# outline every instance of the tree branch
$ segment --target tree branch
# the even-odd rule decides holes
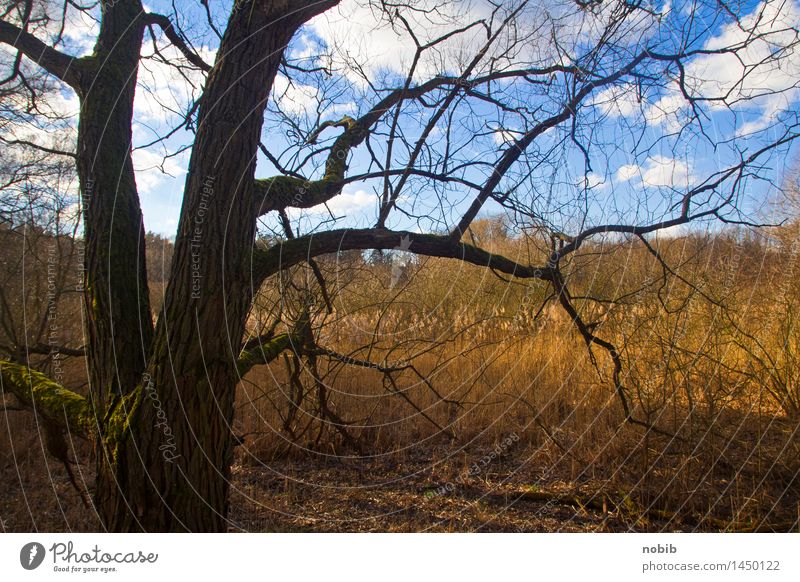
[[[31,370],[27,366],[6,361],[0,361],[0,392],[13,394],[26,406],[33,409],[36,414],[63,430],[89,440],[95,432],[96,421],[91,404],[85,397],[66,389],[39,372]]]
[[[63,53],[51,47],[31,34],[8,22],[0,20],[0,42],[12,46],[50,73],[77,90],[79,88],[80,78],[81,60]]]
[[[558,113],[538,123],[508,147],[500,158],[491,175],[475,199],[450,234],[452,240],[459,240],[467,230],[485,203],[495,191],[501,180],[512,166],[538,137],[550,129],[559,125],[577,114],[578,109],[584,99],[596,89],[614,82],[631,72],[648,57],[649,53],[645,50],[632,59],[626,66],[607,76],[587,83],[578,91],[571,98]]]
[[[470,79],[452,76],[437,76],[414,87],[394,89],[358,120],[347,116],[338,121],[325,121],[307,139],[307,143],[314,143],[323,130],[329,127],[344,127],[345,131],[335,141],[328,156],[324,178],[317,180],[310,180],[295,176],[278,176],[255,180],[256,199],[260,205],[257,216],[289,208],[309,208],[326,202],[340,193],[345,183],[346,160],[351,150],[361,144],[369,133],[370,129],[386,113],[402,101],[418,99],[430,92],[443,87],[472,88],[494,81],[519,76],[539,75],[548,76],[557,71],[572,71],[570,67],[555,66],[551,67],[524,69],[497,72]],[[415,174],[420,173],[408,168],[394,173]]]
[[[82,357],[86,356],[86,348],[72,348],[64,346],[53,345],[41,343],[37,343],[29,346],[23,346],[21,351],[26,351],[33,354],[46,355],[57,353],[65,356],[74,357]]]
[[[237,368],[241,378],[254,366],[267,364],[277,358],[280,353],[293,346],[301,346],[301,339],[295,334],[284,333],[279,335],[266,342],[261,342],[254,346],[245,348],[241,352],[237,361]]]
[[[204,72],[209,72],[212,67],[201,58],[193,49],[189,47],[184,38],[177,31],[168,17],[164,15],[156,13],[148,13],[146,16],[146,21],[148,25],[154,24],[160,27],[168,39],[184,56],[189,62]]]
[[[271,275],[314,257],[326,254],[352,250],[384,250],[399,249],[419,255],[456,259],[483,267],[487,267],[520,278],[551,279],[551,268],[522,265],[501,255],[494,254],[472,245],[456,241],[446,236],[374,228],[370,229],[343,229],[308,235],[283,242],[266,249],[258,246],[254,249],[252,266],[254,281],[258,285]]]

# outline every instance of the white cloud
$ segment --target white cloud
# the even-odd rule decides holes
[[[612,86],[599,92],[592,101],[593,105],[600,108],[603,113],[613,118],[620,117],[629,117],[639,112],[642,106],[634,86],[630,85],[625,85],[621,86]]]
[[[632,85],[612,86],[598,93],[592,101],[593,105],[599,108],[601,112],[613,118],[630,118],[641,114],[646,122],[652,126],[664,127],[671,131],[678,131],[687,121],[686,113],[689,105],[676,82],[668,86],[665,91],[655,98],[641,95],[639,89]]]
[[[324,203],[306,210],[291,208],[288,212],[290,217],[294,218],[304,213],[315,215],[322,214],[328,214],[328,208],[337,217],[356,214],[377,207],[377,200],[375,194],[362,189],[350,190],[346,185],[343,192],[327,202],[327,208]]]
[[[183,74],[173,65],[153,59],[143,59],[139,68],[134,106],[137,121],[155,125],[169,125],[175,122],[181,114],[185,113],[189,105],[198,95],[204,81],[203,73],[197,69],[182,68]],[[167,47],[159,46],[159,52],[171,62],[180,62],[184,58],[174,46]],[[200,49],[199,54],[207,63],[213,63],[217,50]],[[152,40],[151,40],[143,45],[142,55],[151,55],[155,52]]]
[[[677,189],[685,188],[689,185],[691,176],[690,171],[686,163],[676,159],[659,156],[653,158],[649,158],[642,169],[642,180],[645,185],[655,187],[661,186],[679,188]]]
[[[797,29],[800,24],[800,5],[794,0],[764,0],[738,24],[729,24],[716,36],[707,41],[705,49],[716,50],[726,47],[739,47],[734,54],[705,55],[692,61],[686,69],[692,91],[696,94],[725,98],[725,104],[739,106],[749,102],[760,112],[760,119],[748,122],[738,133],[763,129],[779,111],[786,109],[800,98],[800,50],[792,45],[800,40]]]
[[[338,196],[328,202],[328,206],[335,215],[340,215],[357,212],[376,207],[377,201],[375,195],[362,189],[359,189],[353,192],[344,191]]]
[[[282,75],[276,75],[273,85],[272,95],[282,110],[287,113],[295,115],[302,115],[310,112],[317,106],[319,91],[316,87],[300,84],[295,81],[290,83],[288,79]]]
[[[168,183],[182,178],[187,170],[175,156],[166,158],[161,154],[145,149],[138,149],[133,151],[133,160],[138,190],[144,194],[149,193]]]
[[[690,228],[686,225],[676,225],[663,229],[655,231],[654,236],[658,238],[665,239],[672,239],[679,238],[685,236],[691,232]]]
[[[626,182],[630,180],[636,176],[640,174],[640,169],[638,165],[632,164],[627,164],[629,165],[624,165],[619,168],[616,173],[616,180],[619,182]]]
[[[376,207],[377,201],[374,194],[360,189],[350,193],[346,190],[328,202],[328,208],[337,216],[354,213]],[[317,206],[311,210],[326,211],[324,206]]]
[[[599,191],[606,190],[609,186],[609,184],[604,177],[596,173],[592,172],[587,175],[580,177],[577,182],[577,186],[581,189],[587,189]]]
[[[514,130],[502,128],[498,128],[493,131],[492,137],[495,143],[501,145],[511,144],[515,142],[521,134],[521,132]]]
[[[669,85],[667,92],[656,101],[648,106],[644,111],[645,119],[652,125],[663,126],[669,130],[674,131],[680,130],[688,121],[686,114],[688,110],[689,106],[677,83]]]
[[[683,161],[663,156],[655,156],[646,160],[641,166],[636,164],[629,164],[621,166],[615,174],[616,181],[622,183],[640,179],[643,186],[656,187],[670,187],[678,189],[687,189],[694,179],[691,168]]]
[[[9,96],[3,100],[8,112],[13,111],[17,114],[9,114],[7,119],[0,121],[0,135],[9,140],[24,140],[45,147],[49,147],[74,152],[77,135],[77,127],[79,108],[79,101],[77,95],[65,85],[61,88],[46,93],[37,99],[37,107],[44,116],[31,119],[25,112],[26,100],[17,96]]]
[[[82,10],[75,10],[70,7],[66,14],[66,20],[63,32],[63,36],[65,43],[69,49],[70,54],[81,57],[86,56],[92,53],[96,38],[99,33],[99,24],[98,20]],[[54,33],[56,32],[55,27],[60,23],[55,18],[51,24]]]
[[[748,103],[755,111],[756,119],[749,119],[736,131],[739,135],[760,130],[768,126],[778,112],[787,109],[800,98],[800,49],[791,45],[800,41],[797,29],[800,25],[800,7],[796,0],[765,0],[737,23],[728,24],[704,45],[707,50],[738,49],[731,53],[702,55],[685,63],[685,86],[690,96],[695,98],[716,99],[707,102],[712,109],[731,106],[741,109]],[[614,118],[618,117],[629,118],[641,113],[649,124],[677,131],[686,123],[690,105],[676,83],[668,85],[665,92],[657,96],[641,95],[633,85],[613,86],[599,92],[592,102],[601,112]]]
[[[385,13],[371,4],[352,0],[344,0],[336,8],[327,11],[313,20],[310,25],[316,35],[329,47],[335,68],[342,68],[344,74],[353,82],[363,84],[362,77],[346,64],[356,62],[369,77],[375,78],[379,71],[406,73],[415,53],[415,44],[398,18],[392,25]],[[409,23],[420,43],[424,44],[475,21],[491,17],[492,6],[485,0],[473,2],[443,2],[435,0],[421,0],[412,4],[414,9],[402,9],[402,15]],[[434,75],[459,70],[471,58],[486,39],[485,29],[479,25],[455,35],[431,50],[426,51],[417,66],[417,79],[429,78]],[[503,43],[498,41],[497,46],[502,47]],[[493,55],[489,52],[486,61]]]

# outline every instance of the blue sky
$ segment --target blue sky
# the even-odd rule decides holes
[[[552,130],[537,141],[526,160],[510,173],[510,180],[531,173],[519,183],[518,199],[562,230],[576,229],[581,221],[598,222],[615,219],[641,220],[664,215],[682,192],[733,161],[742,152],[776,136],[782,120],[795,116],[799,97],[800,59],[793,51],[768,67],[754,68],[733,94],[744,101],[729,108],[704,105],[703,125],[686,125],[690,108],[672,80],[656,78],[643,93],[634,85],[620,85],[596,91],[579,113],[578,138],[593,144],[589,153],[593,172],[588,173],[582,150],[559,130]],[[278,104],[306,132],[318,121],[365,111],[378,98],[344,62],[344,54],[355,57],[373,79],[391,87],[401,84],[414,49],[407,34],[392,28],[364,3],[347,0],[298,32],[287,53],[307,65],[331,65],[333,76],[294,74],[291,84],[282,74],[276,79],[273,107]],[[134,131],[137,180],[147,229],[168,236],[175,235],[189,150],[168,157],[191,143],[191,133],[181,130],[160,144],[142,147],[174,127],[181,113],[201,93],[202,75],[184,78],[172,67],[146,58],[139,74]],[[554,78],[549,94],[521,83],[495,86],[516,106],[530,105],[531,115],[499,114],[495,108],[480,102],[457,108],[453,118],[463,131],[453,136],[466,144],[463,159],[495,160],[518,132],[536,121],[535,116],[561,105],[563,78]],[[787,39],[786,26],[798,26],[800,8],[793,2],[746,2],[741,10],[745,27],[761,13],[757,31],[772,34],[771,41],[735,56],[696,57],[686,64],[698,93],[721,94],[741,75],[740,62],[755,63]],[[680,38],[679,32],[691,18],[704,23],[694,39],[694,47],[715,48],[742,40],[744,33],[711,10],[699,10],[690,15],[691,2],[655,2],[631,30],[631,47],[646,42],[668,47]],[[450,190],[445,211],[428,185],[411,182],[401,197],[401,207],[418,219],[398,214],[392,226],[430,230],[451,224],[473,197],[472,192]],[[340,226],[367,226],[374,222],[382,181],[374,180],[350,185],[328,205]],[[204,10],[197,1],[177,1],[178,15],[173,12],[171,0],[151,0],[145,7],[177,18],[203,56],[212,62],[219,42],[206,23]],[[420,38],[431,38],[471,20],[490,15],[486,2],[456,2],[441,21],[433,22],[414,14],[406,15]],[[453,74],[481,40],[478,28],[446,46],[447,51],[422,64],[414,81],[422,81],[439,72]],[[591,39],[597,25],[581,14],[573,15],[575,3],[565,2],[562,9],[548,2],[551,20],[561,26],[567,45],[578,55]],[[285,161],[309,151],[294,136],[286,137],[290,126],[268,113],[263,141],[274,154],[294,145]],[[79,55],[91,50],[93,23],[85,19],[71,23],[66,48]],[[750,180],[742,206],[752,216],[772,193],[767,181]],[[331,218],[324,207],[291,214],[299,229],[305,232]],[[401,120],[400,129],[411,138],[418,135],[432,111],[418,107]],[[531,45],[517,56],[519,63],[547,63],[549,49]],[[767,158],[763,174],[780,184],[786,166],[786,157]],[[366,146],[360,146],[350,161],[351,172],[363,171],[368,160]],[[211,3],[218,29],[222,30],[229,2]],[[319,154],[302,172],[309,177],[317,176],[325,157]],[[264,177],[277,172],[263,156],[258,162],[257,176]],[[58,107],[76,110],[77,98],[66,90]],[[542,9],[522,18],[521,28],[537,25]],[[486,177],[485,170],[470,169],[463,176],[479,183]],[[320,82],[332,97],[318,104]],[[378,151],[385,151],[385,145],[377,136],[372,145]],[[321,53],[331,53],[331,62],[314,59]],[[485,213],[498,213],[501,208],[488,204]],[[403,152],[397,152],[396,167],[402,167]],[[334,138],[339,130],[329,129],[323,137]],[[148,38],[143,52],[153,54]]]

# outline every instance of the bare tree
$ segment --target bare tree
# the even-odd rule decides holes
[[[9,66],[28,61],[72,88],[81,101],[76,156],[81,191],[85,245],[85,301],[91,398],[85,399],[21,364],[2,362],[2,387],[64,428],[96,441],[99,450],[95,504],[110,530],[223,530],[226,525],[235,391],[243,360],[267,362],[292,345],[285,336],[269,338],[268,350],[246,342],[246,325],[255,292],[279,272],[321,255],[351,250],[391,249],[469,262],[518,279],[549,286],[589,347],[605,349],[613,363],[613,381],[628,420],[635,422],[621,378],[622,360],[615,344],[596,335],[575,304],[567,265],[589,239],[602,236],[638,237],[699,221],[746,222],[746,193],[754,181],[769,179],[769,166],[797,137],[797,118],[792,109],[763,110],[771,95],[790,95],[798,82],[763,84],[796,50],[798,30],[776,2],[765,2],[748,14],[714,2],[690,2],[665,14],[640,2],[488,3],[475,13],[456,3],[376,3],[370,7],[407,51],[401,74],[375,67],[330,41],[313,58],[296,56],[291,44],[301,26],[336,6],[338,1],[294,2],[234,1],[212,66],[205,63],[171,18],[145,12],[139,0],[102,0],[93,54],[75,59],[65,51],[52,2],[5,2],[0,41],[19,52]],[[144,33],[157,30],[158,41],[175,46],[188,66],[207,73],[202,94],[187,116],[194,133],[174,252],[163,307],[154,319],[149,304],[142,219],[131,152],[135,89]],[[502,257],[464,239],[474,221],[492,205],[509,213],[520,227],[539,233],[549,247],[526,257]],[[376,188],[370,227],[328,229],[339,217],[301,216],[292,238],[258,240],[259,224],[276,232],[300,211],[341,200],[350,184]],[[286,110],[302,101],[294,91],[314,87],[317,115]],[[718,152],[714,167],[687,164],[691,152]],[[605,192],[601,185],[615,173],[627,178],[630,190]],[[733,79],[710,76],[722,58]],[[259,160],[278,174],[270,178],[255,177]],[[621,153],[631,154],[625,168],[615,172]],[[284,146],[266,138],[282,128]],[[710,131],[711,123],[727,129],[718,135]],[[643,176],[638,186],[629,182],[637,171]],[[208,30],[220,29],[209,12]],[[674,153],[665,165],[663,151]]]

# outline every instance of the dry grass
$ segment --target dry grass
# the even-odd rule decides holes
[[[398,289],[387,288],[390,268],[366,264],[361,256],[340,257],[330,278],[336,311],[327,315],[318,298],[314,322],[318,345],[387,367],[410,360],[415,368],[393,374],[394,385],[381,370],[347,365],[336,359],[319,357],[315,375],[306,356],[289,355],[252,371],[239,386],[235,432],[244,436],[232,470],[231,529],[262,531],[704,531],[797,530],[800,510],[800,415],[792,415],[791,398],[797,398],[797,275],[777,253],[717,238],[712,245],[693,239],[662,244],[659,248],[697,287],[670,276],[665,286],[661,267],[632,246],[592,249],[571,264],[572,294],[622,296],[641,287],[633,299],[609,304],[575,298],[581,316],[620,349],[625,365],[622,380],[635,417],[673,437],[626,423],[612,383],[608,354],[595,348],[594,360],[562,311],[549,304],[536,316],[548,289],[511,285],[480,269],[444,261],[424,261],[407,269]],[[10,412],[4,416],[0,453],[5,488],[0,496],[0,517],[3,531],[97,529],[100,525],[69,486],[62,467],[43,458],[37,429],[26,413]],[[313,286],[306,274],[304,285],[267,289],[260,304],[288,306],[280,316],[288,326]],[[91,475],[89,449],[79,447],[73,452],[85,476]],[[253,317],[268,323],[276,314],[267,310]],[[728,258],[735,253],[744,257],[732,268]],[[323,418],[321,392],[331,415]],[[514,256],[513,244],[506,243],[505,253]],[[299,406],[290,417],[292,398]]]
[[[310,394],[296,424],[309,427],[294,443],[283,429],[285,371],[280,364],[256,371],[243,383],[239,399],[241,429],[248,437],[239,459],[251,474],[268,473],[276,462],[282,466],[366,462],[366,484],[385,472],[379,466],[409,465],[409,481],[419,487],[412,475],[438,470],[450,473],[445,482],[453,480],[509,435],[517,437],[512,463],[492,469],[495,479],[483,480],[476,486],[482,495],[503,494],[530,489],[550,492],[568,490],[592,497],[608,497],[608,503],[626,508],[626,515],[616,528],[796,529],[800,498],[797,426],[779,413],[771,400],[750,401],[741,394],[717,410],[698,403],[690,413],[684,400],[677,396],[653,415],[637,406],[637,415],[680,436],[671,439],[625,423],[617,400],[605,376],[599,377],[582,345],[566,325],[552,323],[533,338],[502,342],[475,350],[456,342],[445,349],[462,355],[443,368],[436,368],[442,354],[428,354],[415,363],[443,397],[460,403],[464,408],[444,402],[409,372],[398,385],[424,413],[452,435],[447,436],[400,397],[387,392],[377,371],[349,367],[337,377],[329,400],[360,447],[360,453],[348,448],[327,423],[320,422]],[[424,460],[433,448],[449,459],[442,470],[434,456]],[[306,488],[318,485],[306,478]],[[306,473],[325,480],[318,472]],[[529,523],[521,529],[537,529]]]

